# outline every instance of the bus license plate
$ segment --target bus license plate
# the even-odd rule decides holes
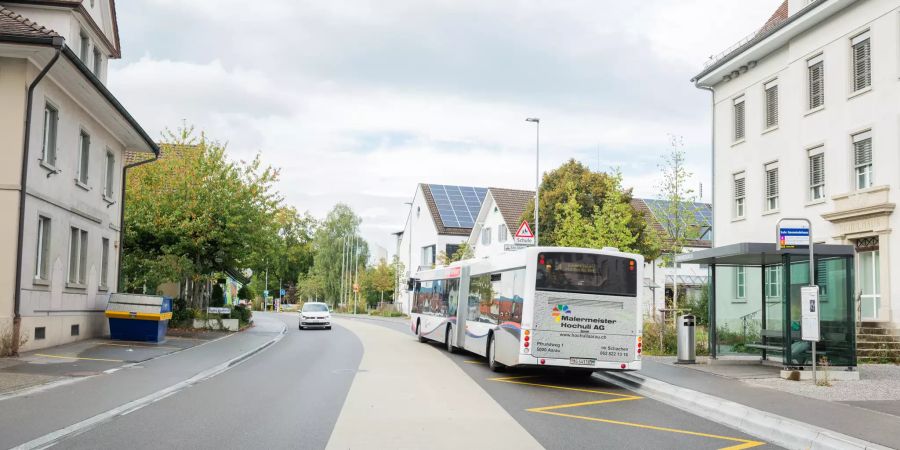
[[[570,357],[570,364],[575,365],[589,366],[593,366],[594,365],[596,360],[591,358],[576,358],[572,357],[571,359]]]

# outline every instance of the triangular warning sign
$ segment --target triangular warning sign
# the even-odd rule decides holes
[[[515,235],[516,238],[534,238],[534,235],[527,221],[523,221]]]

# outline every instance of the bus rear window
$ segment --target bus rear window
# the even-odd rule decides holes
[[[545,253],[539,253],[536,276],[536,290],[626,296],[636,296],[637,290],[637,279],[636,260],[628,258],[595,254],[577,253]]]

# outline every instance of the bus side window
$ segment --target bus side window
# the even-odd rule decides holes
[[[482,317],[482,310],[481,312],[483,294],[486,289],[489,294],[491,288],[489,275],[482,275],[478,276],[473,276],[470,280],[470,285],[468,299],[468,313],[467,320],[482,322],[487,321],[487,317]]]
[[[421,313],[421,282],[415,282],[413,290],[414,299],[412,307],[412,313]]]
[[[448,311],[448,315],[451,317],[455,317],[457,314],[457,308],[459,297],[459,279],[453,279],[447,281],[447,290],[448,294],[447,296],[449,304]]]
[[[524,298],[524,282],[525,272],[523,268],[518,270],[504,272],[502,281],[501,296],[503,300],[501,307],[501,321],[508,321],[521,324],[522,309]]]

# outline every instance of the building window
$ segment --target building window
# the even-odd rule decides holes
[[[867,32],[857,36],[851,40],[853,64],[853,90],[858,91],[866,88],[871,85],[871,65],[870,42],[869,33]]]
[[[746,268],[741,266],[742,267],[736,267],[735,288],[735,295],[736,299],[746,299]]]
[[[35,279],[45,281],[49,279],[49,257],[51,229],[51,220],[43,216],[39,216],[37,231],[37,245],[36,252]]]
[[[103,196],[110,200],[113,196],[113,186],[115,174],[115,161],[114,156],[111,151],[107,151],[106,155],[105,170],[105,175]]]
[[[79,158],[77,174],[77,181],[84,185],[88,184],[90,153],[90,135],[81,130],[79,142]]]
[[[490,245],[491,243],[491,228],[484,228],[482,231],[481,237],[482,245]]]
[[[93,50],[93,73],[99,78],[102,66],[102,55],[99,49],[95,46]]]
[[[49,104],[46,104],[44,114],[44,126],[42,152],[42,160],[46,165],[55,166],[57,153],[58,110]]]
[[[873,160],[871,130],[852,136],[854,156],[854,165],[856,184],[857,189],[865,189],[873,185]]]
[[[508,238],[508,230],[506,224],[502,224],[498,226],[498,242],[506,242]]]
[[[35,340],[44,340],[46,337],[46,328],[44,327],[36,327],[34,330],[34,336]]]
[[[810,150],[808,158],[809,170],[809,201],[815,201],[825,199],[825,177],[824,156],[823,147]]]
[[[745,217],[745,176],[743,172],[740,173],[736,174],[735,173],[733,182],[734,186],[734,218],[737,219]]]
[[[779,188],[778,167],[777,163],[771,163],[766,165],[765,166],[765,176],[766,184],[765,188],[766,204],[766,211],[774,211],[778,209],[779,205]]]
[[[764,273],[765,279],[764,286],[765,284],[765,294],[767,298],[780,298],[781,290],[781,266],[766,266]]]
[[[744,97],[742,96],[734,100],[733,110],[734,142],[742,141],[745,137],[745,106]]]
[[[73,336],[79,336],[80,334],[80,325],[78,324],[72,324],[70,330],[70,335]]]
[[[87,247],[88,235],[87,231],[75,227],[71,227],[69,258],[68,282],[73,284],[86,285]]]
[[[90,42],[89,38],[85,32],[81,31],[79,38],[79,45],[80,43],[79,52],[79,56],[82,61],[85,65],[88,64],[88,60],[90,53]]]
[[[432,245],[428,246],[422,248],[422,257],[421,259],[423,267],[433,267],[435,264],[435,254],[436,246]]]
[[[816,57],[808,60],[808,105],[810,110],[824,106],[824,63],[823,56],[820,55]]]
[[[106,288],[108,285],[109,253],[110,242],[108,238],[102,238],[101,251],[101,265],[100,282],[100,286]]]
[[[771,81],[765,85],[765,118],[766,128],[769,129],[778,125],[778,86],[777,81]]]

